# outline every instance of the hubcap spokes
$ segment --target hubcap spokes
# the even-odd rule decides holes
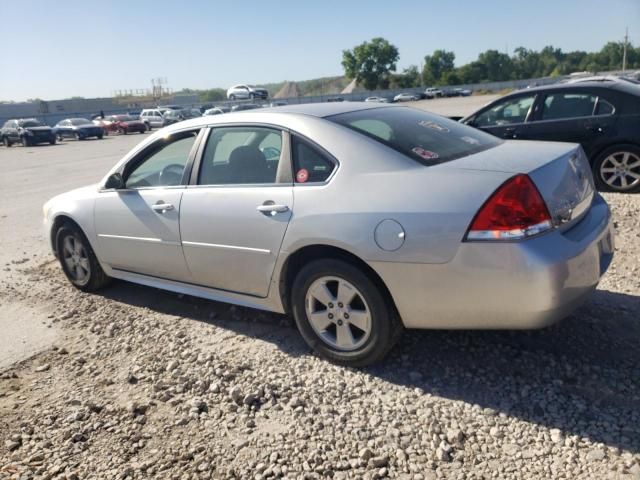
[[[600,172],[601,178],[611,187],[617,190],[627,190],[640,184],[640,157],[634,153],[628,152],[618,152],[612,154],[605,158],[601,165]]]
[[[72,276],[74,280],[81,282],[86,280],[88,278],[90,271],[90,266],[88,257],[85,249],[81,242],[75,237],[70,235],[65,237],[63,243],[63,259],[67,267],[68,272]]]
[[[322,277],[314,282],[307,291],[306,299],[306,309],[309,321],[314,331],[326,344],[335,349],[345,351],[355,350],[364,344],[370,336],[371,330],[371,319],[369,307],[361,293],[351,284],[345,280],[337,277]]]

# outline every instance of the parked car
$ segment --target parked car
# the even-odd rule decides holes
[[[208,109],[201,115],[204,116],[217,115],[225,113],[221,108],[217,107],[213,107],[213,108]]]
[[[184,113],[183,115],[182,110],[167,110],[163,113],[165,125],[171,125],[178,122],[185,120]]]
[[[472,93],[473,92],[469,89],[465,89],[458,87],[459,88],[454,88],[454,92],[455,91],[457,96],[464,96],[462,97],[470,96]]]
[[[183,116],[184,119],[189,119],[198,117],[202,116],[202,115],[199,109],[195,108],[187,108],[180,111]]]
[[[526,89],[502,97],[462,120],[465,124],[476,127],[501,138],[529,140],[547,140],[580,143],[585,151],[590,162],[597,186],[600,190],[623,192],[640,192],[640,86],[622,81],[588,82],[557,84]]]
[[[426,98],[431,99],[444,96],[443,95],[443,91],[441,89],[433,87],[426,88],[424,92]]]
[[[242,99],[268,99],[268,92],[265,88],[256,87],[244,84],[240,84],[230,87],[227,91],[227,98],[231,100]]]
[[[13,119],[6,121],[0,131],[0,139],[6,147],[10,147],[14,143],[22,143],[23,146],[29,146],[41,143],[49,143],[53,146],[56,142],[55,135],[50,127],[43,124],[35,118],[28,118],[26,119]]]
[[[133,132],[144,133],[147,131],[147,127],[144,122],[137,117],[133,117],[125,114],[118,115],[112,115],[106,118],[114,123],[117,131],[122,134],[127,134]]]
[[[77,140],[84,140],[91,137],[102,139],[104,135],[104,129],[100,126],[85,118],[71,118],[62,120],[55,125],[53,131],[57,139],[61,141],[65,138],[74,138]]]
[[[279,100],[275,100],[277,101],[273,101],[267,106],[273,107],[289,105],[287,101]]]
[[[318,103],[196,119],[166,128],[133,149],[99,183],[53,198],[43,208],[53,250],[72,285],[89,292],[105,286],[112,277],[176,292],[293,315],[304,340],[322,356],[344,365],[359,366],[381,360],[406,328],[527,329],[541,327],[569,315],[593,292],[613,257],[613,228],[609,207],[594,189],[587,159],[579,146],[559,143],[505,141],[426,111],[394,105],[374,105],[363,103]]]
[[[96,116],[92,116],[92,123],[97,126],[103,129],[104,135],[108,135],[111,133],[117,133],[118,129],[117,127],[117,123],[110,119],[107,115],[104,118],[99,115],[94,115]]]
[[[159,109],[143,109],[140,115],[140,120],[147,126],[147,130],[151,130],[154,128],[163,128],[165,125],[165,121],[164,117],[162,113]]]
[[[261,106],[256,104],[250,104],[244,103],[246,104],[240,104],[232,106],[230,111],[233,112],[256,109],[261,108]]]
[[[389,103],[389,101],[387,98],[383,97],[375,96],[370,96],[372,97],[368,97],[363,101],[367,102],[382,103]]]
[[[331,97],[327,98],[327,102],[344,102],[344,98],[339,96],[335,96],[337,97]]]
[[[393,101],[396,102],[415,101],[420,99],[419,95],[411,93],[400,93],[394,97]]]

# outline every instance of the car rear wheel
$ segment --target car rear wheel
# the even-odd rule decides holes
[[[630,193],[636,193],[640,192],[640,148],[634,145],[626,144],[608,148],[597,157],[594,163],[593,170],[595,181],[598,189],[604,191]]]
[[[50,140],[50,142],[49,140],[50,145],[55,145],[57,142],[57,140],[55,136],[53,136]]]
[[[3,143],[7,148],[12,146],[12,144],[8,138],[9,137],[4,137],[3,139]]]
[[[22,144],[25,148],[26,147],[30,146],[30,143],[27,137],[25,136],[24,135],[21,139]]]
[[[102,133],[101,133],[97,135],[97,139],[103,139],[104,134]]]
[[[103,271],[87,239],[80,229],[73,225],[66,224],[58,229],[56,236],[56,243],[58,258],[65,274],[71,283],[77,288],[84,291],[94,291],[107,285],[112,280]]]
[[[344,261],[331,259],[324,259],[311,262],[300,270],[293,283],[291,302],[294,317],[299,330],[307,344],[324,358],[339,364],[355,367],[365,366],[381,360],[394,345],[402,333],[402,326],[393,306],[387,297],[376,284],[368,276],[355,266]]]
[[[82,139],[81,135],[77,132],[75,132],[74,135],[75,139],[78,141],[82,140]]]

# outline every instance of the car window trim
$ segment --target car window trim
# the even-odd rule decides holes
[[[212,187],[239,188],[256,187],[279,186],[286,186],[291,187],[293,183],[291,144],[289,137],[290,133],[288,129],[278,125],[251,122],[249,123],[229,123],[211,124],[206,127],[206,134],[201,141],[199,150],[194,160],[188,184],[188,188],[205,188]],[[256,183],[246,184],[215,184],[199,185],[198,180],[205,148],[214,130],[222,128],[235,128],[259,128],[275,130],[281,132],[282,146],[278,169],[276,173],[276,182],[264,183],[260,184]],[[282,183],[278,183],[278,175],[281,175]],[[283,168],[284,169],[281,173],[281,162],[285,162]]]
[[[540,103],[541,107],[539,113],[536,123],[544,123],[558,121],[568,121],[591,118],[611,115],[612,114],[602,115],[596,115],[593,113],[597,111],[598,100],[600,96],[598,94],[588,90],[573,89],[557,89],[555,90],[548,91],[541,95],[542,99]],[[544,108],[546,100],[550,95],[558,95],[556,94],[568,95],[589,95],[597,97],[592,110],[591,115],[567,117],[562,118],[548,119],[543,119]]]

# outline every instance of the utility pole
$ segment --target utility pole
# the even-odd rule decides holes
[[[627,54],[628,32],[628,28],[627,26],[625,33],[623,49],[622,70],[623,74],[626,70]]]

